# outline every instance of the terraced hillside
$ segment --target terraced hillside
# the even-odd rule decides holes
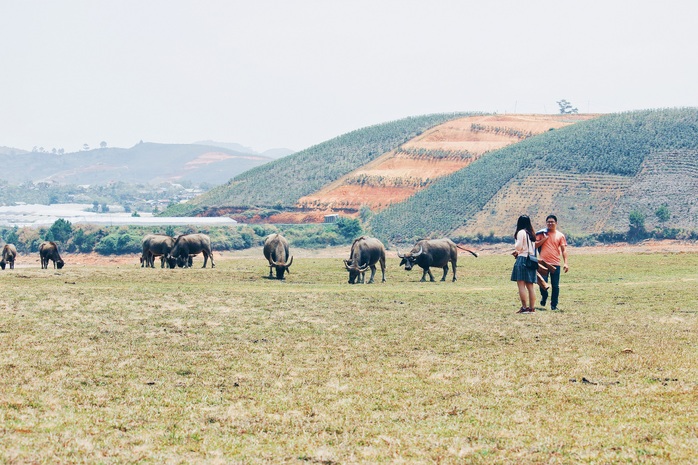
[[[531,214],[535,225],[542,225],[548,213],[558,214],[563,231],[575,235],[627,231],[630,212],[642,212],[648,229],[658,226],[657,208],[669,209],[670,217],[662,226],[698,231],[698,209],[698,113],[696,108],[639,111],[612,115],[434,115],[397,121],[355,131],[291,156],[248,171],[208,194],[165,213],[176,214],[231,215],[244,222],[321,222],[325,214],[357,215],[364,206],[374,213],[367,226],[368,232],[390,242],[411,241],[419,237],[489,235],[508,236],[520,213]]]
[[[627,228],[627,219],[630,212],[634,210],[639,210],[645,214],[647,219],[646,224],[650,228],[658,225],[658,220],[653,213],[664,204],[672,214],[667,226],[683,229],[698,229],[698,150],[685,150],[652,152],[645,160],[640,171],[619,201],[607,225],[608,229],[622,230]]]
[[[671,109],[642,111],[604,116],[540,135],[482,156],[466,168],[435,181],[428,189],[417,193],[405,201],[379,212],[370,222],[373,233],[389,241],[409,240],[424,236],[493,234],[506,235],[512,233],[516,218],[523,213],[531,215],[535,225],[543,225],[545,216],[552,212],[558,215],[563,231],[574,234],[586,234],[604,231],[627,232],[631,210],[645,214],[648,229],[657,225],[656,210],[664,204],[672,214],[668,226],[698,231],[698,208],[695,200],[698,184],[698,109]]]
[[[387,152],[368,164],[362,166],[315,192],[299,199],[296,206],[302,210],[317,210],[326,213],[339,209],[346,213],[357,212],[364,204],[376,212],[392,204],[401,202],[433,184],[435,180],[464,168],[484,154],[521,141],[538,134],[592,118],[595,115],[480,115],[458,118],[441,124]]]
[[[315,192],[351,172],[439,124],[466,115],[462,114],[436,114],[402,119],[357,130],[248,171],[237,176],[230,181],[185,205],[180,205],[164,213],[174,215],[203,214],[222,214],[254,208],[260,209],[269,208],[288,210],[296,208],[299,199]]]
[[[575,222],[566,222],[565,232],[574,234],[600,232],[604,230],[613,216],[615,206],[632,184],[632,178],[614,175],[569,173],[553,170],[528,170],[513,178],[488,201],[467,224],[456,229],[453,234],[463,236],[481,234],[485,235],[491,232],[501,236],[509,234],[518,217],[523,213],[537,219],[543,218],[553,211],[561,219],[575,218]],[[582,232],[582,224],[585,228]]]

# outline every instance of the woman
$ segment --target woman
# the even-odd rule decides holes
[[[523,215],[518,218],[515,235],[515,251],[511,254],[516,257],[511,276],[511,280],[517,282],[521,306],[517,313],[531,313],[535,312],[535,303],[536,295],[534,289],[534,284],[536,281],[536,269],[526,267],[525,263],[528,256],[535,256],[535,234],[530,219],[527,215]]]

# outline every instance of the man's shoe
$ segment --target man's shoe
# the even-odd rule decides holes
[[[543,307],[545,307],[547,299],[546,297],[543,297],[540,302],[540,305]]]
[[[550,308],[552,309],[551,310],[555,311],[558,309],[556,308],[558,307],[554,306]]]

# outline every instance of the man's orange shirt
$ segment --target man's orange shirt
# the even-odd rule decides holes
[[[559,230],[554,233],[548,233],[548,238],[541,246],[539,258],[551,265],[560,266],[560,256],[561,258],[560,246],[567,246],[566,238]]]

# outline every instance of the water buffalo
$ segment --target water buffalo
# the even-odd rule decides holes
[[[45,241],[40,245],[39,249],[41,264],[41,269],[47,269],[49,260],[53,261],[54,268],[62,269],[64,265],[64,262],[61,258],[58,251],[58,247],[56,243],[52,241]]]
[[[201,233],[178,236],[175,240],[171,250],[167,257],[168,264],[172,269],[176,266],[185,267],[191,266],[192,261],[191,256],[203,253],[204,259],[202,268],[205,268],[209,257],[211,262],[211,268],[216,267],[212,256],[211,243],[209,236]]]
[[[443,269],[443,275],[441,281],[445,281],[446,276],[448,272],[448,263],[451,262],[453,273],[453,281],[457,280],[456,272],[458,248],[467,251],[477,257],[476,253],[472,251],[458,246],[448,238],[443,239],[425,240],[418,241],[410,252],[403,255],[398,252],[398,256],[402,259],[399,266],[405,265],[405,270],[410,271],[415,264],[424,269],[423,275],[420,281],[424,282],[428,272],[431,282],[435,281],[434,277],[430,270],[430,267],[439,267]]]
[[[365,272],[370,266],[371,274],[368,284],[374,283],[374,276],[376,272],[376,262],[380,263],[382,274],[382,282],[386,282],[385,275],[385,266],[386,262],[384,245],[378,239],[369,237],[362,236],[354,241],[352,245],[349,260],[344,260],[345,267],[349,273],[349,284],[360,283],[364,283]]]
[[[16,247],[12,244],[6,244],[2,250],[2,255],[0,259],[0,266],[3,270],[6,268],[6,264],[9,264],[10,269],[14,269],[14,264],[17,253]]]
[[[154,268],[154,261],[155,257],[161,257],[161,268],[164,268],[166,255],[171,251],[175,241],[171,236],[159,234],[149,234],[143,237],[142,247],[141,266]]]
[[[287,240],[282,236],[277,233],[268,235],[264,242],[263,253],[269,264],[269,278],[273,278],[272,268],[276,268],[276,278],[282,280],[284,279],[284,273],[288,272],[293,260],[293,256],[291,256],[289,261],[287,262],[289,255],[289,245]]]

